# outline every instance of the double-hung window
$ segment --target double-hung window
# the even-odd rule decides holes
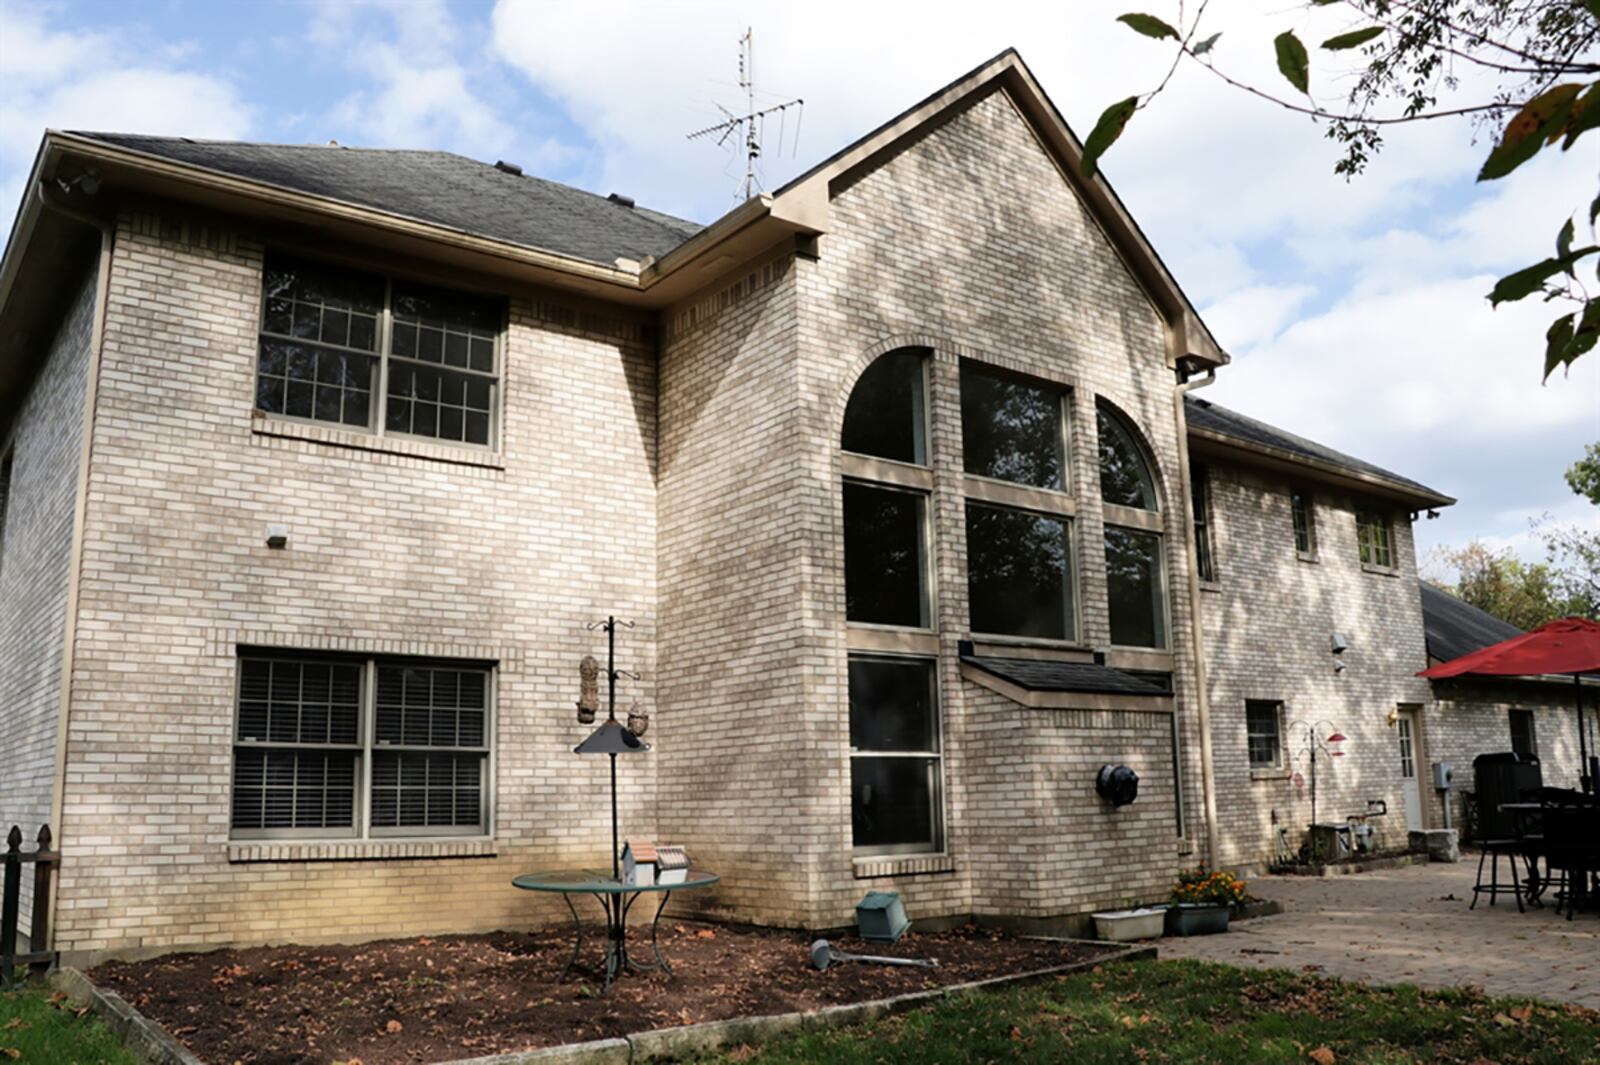
[[[1374,510],[1357,510],[1356,521],[1359,557],[1362,564],[1384,569],[1394,569],[1394,561],[1390,523],[1387,514]]]
[[[882,854],[940,850],[943,846],[941,741],[934,662],[930,659],[852,655],[849,662],[849,689],[853,844],[858,854]]]
[[[1200,581],[1215,582],[1216,576],[1210,514],[1210,480],[1208,468],[1200,463],[1191,464],[1190,477],[1191,500],[1197,572]]]
[[[1246,705],[1246,723],[1248,760],[1251,770],[1276,769],[1283,767],[1282,735],[1282,702],[1267,700],[1247,700]]]
[[[1537,757],[1537,749],[1534,714],[1532,711],[1523,709],[1510,709],[1509,714],[1510,736],[1512,752],[1522,756]]]
[[[1061,387],[964,360],[960,373],[969,610],[972,631],[978,634],[1069,641],[1077,637],[1073,526],[1075,502],[1068,492],[1068,393]]]
[[[480,664],[243,652],[239,656],[231,827],[234,838],[354,838],[392,836],[480,835],[488,831],[488,773],[493,678],[491,667]]]
[[[1152,467],[1130,424],[1119,414],[1103,404],[1096,409],[1101,491],[1106,523],[1104,532],[1107,590],[1112,645],[1164,649],[1168,646],[1167,621],[1167,597],[1159,499]]]
[[[1303,559],[1314,559],[1316,554],[1316,537],[1315,510],[1310,493],[1303,489],[1292,489],[1290,493],[1290,501],[1292,525],[1297,556]]]
[[[265,264],[256,396],[256,409],[273,416],[335,425],[376,434],[415,437],[483,447],[496,446],[505,302],[269,252]]]

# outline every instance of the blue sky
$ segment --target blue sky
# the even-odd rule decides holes
[[[1008,46],[1016,46],[1072,124],[1085,132],[1106,102],[1151,87],[1164,69],[1164,50],[1113,22],[1123,2],[1076,0],[1069,4],[924,2],[913,4],[669,2],[548,3],[537,0],[0,1],[0,218],[11,216],[43,128],[84,128],[288,142],[444,148],[482,159],[518,161],[528,171],[707,222],[732,206],[740,161],[684,134],[717,119],[716,101],[736,106],[736,41],[747,25],[756,31],[756,77],[766,100],[806,97],[801,132],[769,130],[764,178],[771,188]],[[1491,311],[1483,297],[1497,275],[1546,256],[1562,217],[1588,203],[1596,183],[1597,152],[1552,155],[1489,187],[1471,182],[1489,135],[1460,122],[1404,127],[1364,177],[1348,183],[1331,175],[1335,149],[1310,122],[1231,92],[1200,71],[1185,70],[1105,160],[1105,171],[1235,360],[1208,394],[1221,402],[1418,479],[1462,500],[1439,519],[1418,524],[1419,549],[1476,538],[1537,557],[1527,522],[1543,513],[1595,527],[1597,512],[1567,491],[1561,471],[1600,435],[1600,354],[1541,387],[1538,348],[1551,309],[1532,304]],[[1272,86],[1271,37],[1287,27],[1317,41],[1348,26],[1339,7],[1308,13],[1280,0],[1232,0],[1209,17],[1224,67]],[[1349,76],[1314,57],[1313,92],[1335,104]],[[1148,0],[1147,10],[1173,18],[1172,0]]]

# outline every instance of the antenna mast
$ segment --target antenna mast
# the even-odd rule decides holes
[[[764,117],[774,114],[783,115],[789,108],[796,108],[799,115],[803,115],[803,99],[797,98],[763,109],[757,110],[753,68],[753,30],[749,28],[739,41],[739,88],[745,93],[745,113],[736,115],[721,105],[717,105],[726,117],[724,121],[688,134],[689,140],[714,138],[717,145],[726,145],[732,138],[739,137],[743,140],[746,166],[740,189],[736,196],[739,201],[747,200],[761,189],[757,166],[761,153],[761,136]],[[796,146],[798,140],[799,122],[797,118]],[[779,152],[783,146],[780,132]]]

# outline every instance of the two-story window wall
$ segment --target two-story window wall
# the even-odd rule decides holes
[[[1105,519],[1106,580],[1112,645],[1164,649],[1168,646],[1166,584],[1160,501],[1151,463],[1131,426],[1122,415],[1102,403],[1097,408],[1097,430],[1101,488]]]
[[[927,397],[929,352],[913,348],[888,353],[875,360],[860,377],[847,405],[841,441],[846,479],[843,489],[846,618],[851,627],[924,633],[936,627],[929,528],[933,479],[929,463]],[[943,781],[939,702],[933,657],[852,653],[849,662],[849,692],[852,828],[855,851],[862,855],[936,851],[943,847]]]
[[[265,261],[256,396],[256,409],[271,416],[335,425],[378,435],[398,435],[489,448],[496,447],[506,302],[271,252]]]

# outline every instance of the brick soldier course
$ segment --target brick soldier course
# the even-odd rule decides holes
[[[691,904],[707,916],[817,929],[845,925],[864,890],[898,889],[919,920],[969,916],[1078,931],[1091,909],[1157,898],[1183,864],[1262,865],[1282,824],[1303,828],[1306,798],[1285,766],[1253,771],[1246,757],[1245,700],[1281,700],[1285,718],[1330,718],[1352,738],[1320,801],[1339,817],[1386,799],[1385,841],[1405,837],[1391,710],[1416,707],[1424,758],[1506,747],[1498,695],[1462,730],[1414,673],[1428,664],[1409,517],[1451,499],[1345,456],[1265,445],[1221,407],[1198,435],[1179,392],[1228,362],[1105,183],[1076,177],[1076,143],[1015,53],[1004,53],[780,191],[699,226],[456,157],[49,133],[33,183],[96,171],[100,191],[30,195],[0,278],[0,451],[14,462],[0,561],[1,823],[55,820],[64,860],[54,904],[56,946],[73,960],[226,944],[334,941],[522,926],[562,917],[507,883],[516,872],[607,863],[605,760],[573,757],[578,660],[605,647],[584,625],[612,613],[636,623],[619,641],[623,701],[650,711],[652,753],[620,762],[625,834],[682,844],[723,883]],[[469,833],[242,835],[234,826],[242,653],[469,664],[489,676],[483,824]],[[256,408],[265,271],[282,254],[503,299],[493,441],[482,448],[280,416]],[[847,621],[841,485],[863,467],[839,446],[848,398],[877,357],[912,347],[926,360],[928,461],[899,475],[926,498],[928,625],[891,630]],[[850,655],[909,655],[934,664],[939,744],[938,838],[920,851],[868,852],[852,845]],[[1059,642],[974,636],[968,602],[966,506],[1002,496],[1070,517],[1076,634]],[[1064,394],[1066,480],[1053,494],[974,482],[963,467],[962,365],[1005,370]],[[1166,639],[1149,649],[1113,646],[1103,529],[1135,519],[1159,536]],[[1156,510],[1133,519],[1102,501],[1096,425],[1102,410],[1129,424],[1153,478]],[[982,671],[987,655],[1158,679],[1155,695],[1015,688]],[[1215,581],[1195,582],[1189,463],[1204,461]],[[1357,560],[1355,510],[1382,512],[1393,531],[1393,564],[1379,572]],[[1317,556],[1296,557],[1287,490],[1313,489]],[[1135,804],[1114,809],[1094,792],[1104,764],[1128,764],[1142,779]],[[88,237],[96,219],[110,227],[104,300]],[[1565,773],[1564,717],[1538,725]],[[1327,646],[1334,631],[1350,639],[1339,673]]]

